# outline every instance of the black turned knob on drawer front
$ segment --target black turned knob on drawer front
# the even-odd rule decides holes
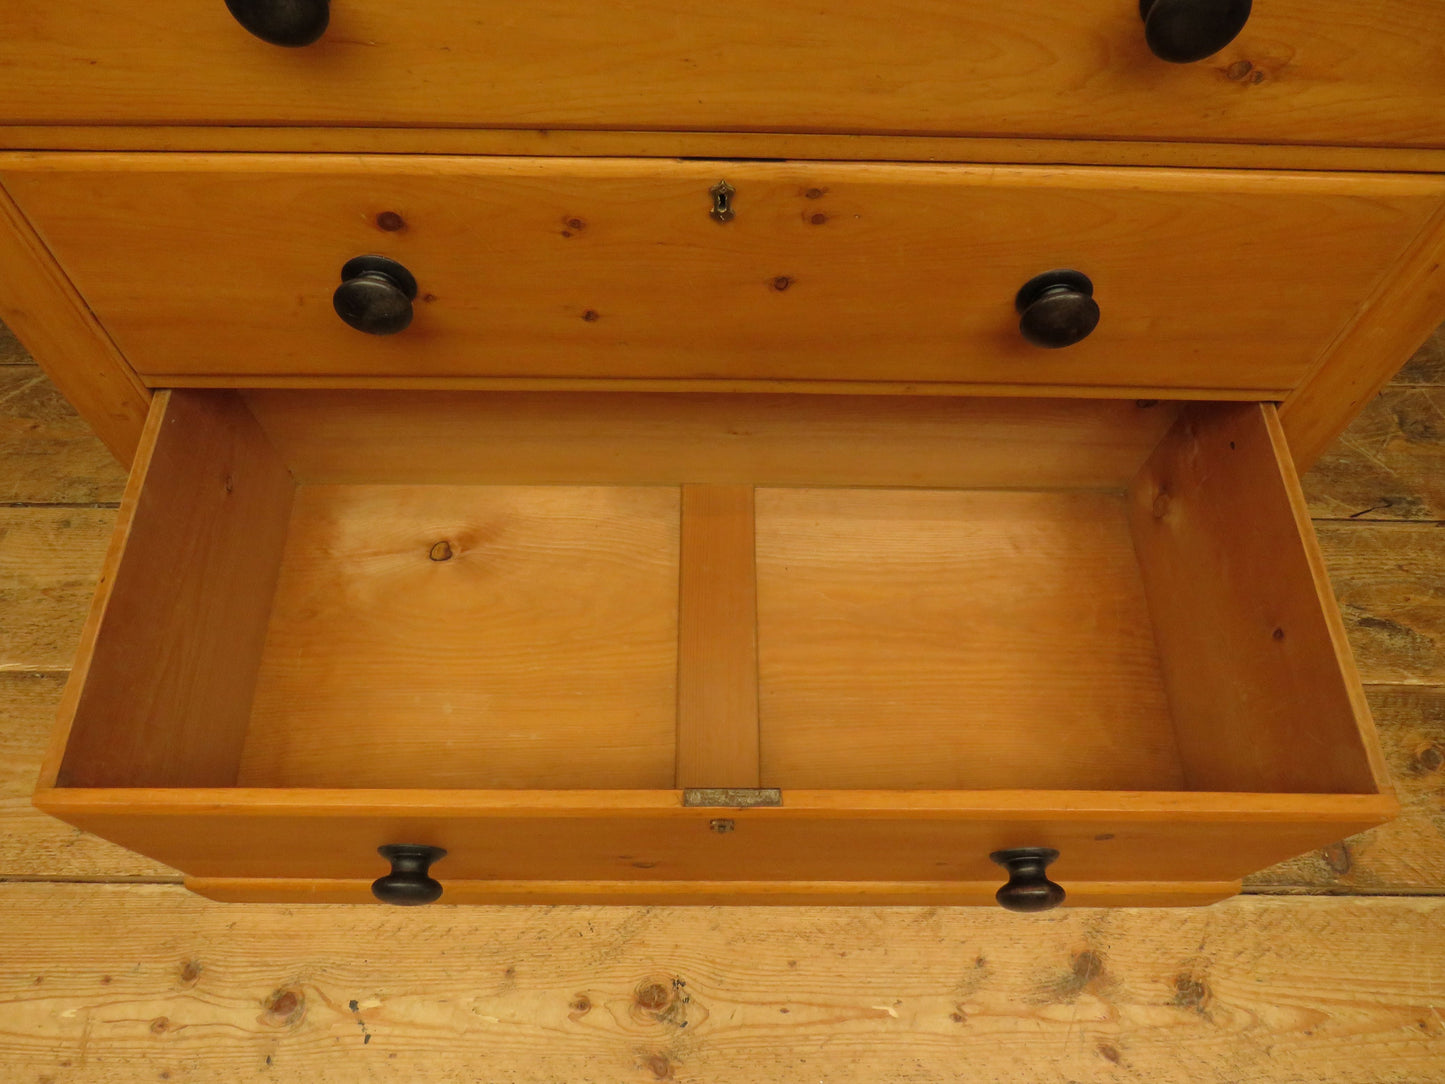
[[[1140,13],[1145,23],[1145,36],[1149,49],[1160,59],[1175,63],[1189,63],[1205,59],[1227,46],[1243,29],[1251,12],[1251,0],[1140,0]]]
[[[349,260],[341,270],[342,283],[333,294],[334,311],[351,327],[372,335],[390,335],[405,330],[411,322],[413,313],[412,302],[417,294],[417,284],[410,272],[400,264],[383,256],[367,255]]]
[[[329,20],[329,0],[226,0],[226,6],[242,27],[261,40],[278,46],[297,47],[312,44],[321,37],[327,28]]]
[[[410,906],[429,904],[440,898],[443,892],[442,885],[429,875],[430,865],[446,856],[446,850],[432,846],[397,844],[378,847],[378,853],[391,864],[391,872],[372,883],[372,893],[379,901],[393,905]]]
[[[1059,851],[1048,848],[1018,848],[993,852],[990,859],[1005,868],[1009,875],[1009,881],[995,893],[997,901],[1005,909],[1016,912],[1039,912],[1057,907],[1065,898],[1064,888],[1046,877],[1045,868],[1059,857]]]
[[[1059,269],[1036,276],[1021,288],[1015,298],[1015,306],[1020,315],[1020,332],[1027,341],[1043,348],[1062,348],[1075,344],[1089,335],[1098,324],[1100,316],[1099,306],[1093,298],[1093,284],[1087,276],[1078,271]]]

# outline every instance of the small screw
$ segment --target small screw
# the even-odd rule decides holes
[[[714,833],[721,834],[726,834],[735,830],[735,821],[731,819],[721,818],[711,819],[709,823],[710,828]]]

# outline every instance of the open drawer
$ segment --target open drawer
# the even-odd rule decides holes
[[[1232,893],[1244,873],[1387,820],[1396,807],[1274,410],[1269,404],[761,395],[181,390],[157,394],[36,802],[45,811],[184,870],[194,889],[223,900],[364,900],[386,867],[379,846],[444,848],[431,868],[450,901],[579,901],[969,903],[989,901],[1005,876],[989,855],[1018,847],[1058,851],[1049,873],[1076,903],[1203,903]],[[1015,887],[1049,903],[1037,869],[1021,868]],[[421,870],[400,869],[402,888],[425,888]]]

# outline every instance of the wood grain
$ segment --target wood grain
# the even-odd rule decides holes
[[[0,318],[24,341],[37,362],[121,462],[128,464],[135,452],[147,413],[150,395],[47,248],[6,191],[0,185]]]
[[[1005,847],[1050,846],[1063,852],[1054,870],[1061,881],[1130,882],[1148,869],[1151,881],[1226,882],[1384,822],[1398,806],[1379,795],[1283,795],[1061,790],[901,791],[791,790],[781,806],[727,810],[733,831],[717,832],[715,809],[683,807],[678,791],[338,789],[54,789],[38,790],[35,803],[48,812],[201,878],[366,879],[385,871],[375,849],[382,843],[405,841],[440,846],[449,852],[434,872],[443,881],[715,881],[984,882],[999,876],[988,854]]]
[[[334,11],[326,37],[308,49],[279,49],[250,38],[220,7],[158,0],[139,8],[56,5],[0,13],[0,88],[9,121],[27,123],[427,125],[473,128],[599,128],[911,133],[1421,146],[1443,145],[1436,106],[1445,88],[1445,64],[1432,46],[1445,34],[1445,17],[1431,0],[1402,0],[1387,7],[1336,0],[1279,0],[1255,12],[1237,40],[1206,62],[1168,65],[1147,52],[1136,6],[1085,0],[1041,17],[1022,6],[962,6],[930,0],[902,0],[885,10],[854,0],[797,9],[747,0],[719,9],[655,0],[618,9],[599,25],[562,0],[540,0],[523,10],[475,0],[432,0],[424,20],[411,19],[379,0],[356,0]]]
[[[1370,401],[1345,433],[1316,461],[1303,481],[1312,516],[1318,519],[1433,521],[1445,520],[1445,386],[1391,386]]]
[[[445,483],[490,484],[753,485],[1122,488],[1177,415],[1177,404],[1160,402],[864,396],[477,392],[342,392],[248,391],[247,402],[300,481],[323,483]]]
[[[1445,319],[1445,206],[1441,206],[1412,246],[1324,354],[1313,371],[1280,406],[1280,415],[1298,468],[1302,473],[1332,443],[1364,406]]]
[[[1274,407],[1267,405],[1204,404],[1187,411],[1148,461],[1130,490],[1129,517],[1149,605],[1185,778],[1194,789],[1369,793],[1388,788],[1369,714]]]
[[[986,882],[878,882],[874,883],[757,881],[586,882],[582,881],[448,881],[441,901],[451,905],[570,905],[727,907],[756,906],[898,907],[902,906],[995,907],[998,879]],[[185,887],[209,899],[230,903],[343,904],[377,905],[369,880],[315,880],[186,878]],[[1064,907],[1198,907],[1227,898],[1240,891],[1237,882],[1067,882]]]
[[[38,368],[23,364],[6,364],[3,359],[5,344],[0,330],[0,459],[6,466],[0,473],[0,503],[88,504],[118,502],[125,483],[125,471]]]
[[[1422,345],[1396,376],[1393,382],[1397,385],[1419,385],[1438,386],[1445,385],[1445,325],[1441,325]]]
[[[1327,1084],[1434,1080],[1445,1051],[1445,1032],[1433,1009],[1445,999],[1445,978],[1421,960],[1445,924],[1445,904],[1431,900],[1237,900],[1200,910],[1063,912],[1025,921],[998,911],[793,908],[743,910],[584,908],[433,908],[406,915],[374,908],[226,906],[172,887],[0,886],[0,950],[9,964],[0,980],[0,1054],[20,1081],[46,1076],[81,1084],[261,1078],[281,1083],[346,1084],[361,1079],[631,1082],[656,1079],[744,1084],[760,1078],[906,1082],[977,1076],[1010,1084],[1043,1079],[1105,1084],[1123,1076],[1211,1084],[1272,1080]]]
[[[298,492],[270,617],[239,782],[260,787],[672,787],[678,680],[678,490],[674,487],[414,486],[303,486]]]
[[[1352,839],[1250,877],[1248,883],[1258,891],[1322,892],[1356,894],[1364,892],[1437,894],[1445,883],[1445,822],[1440,815],[1445,776],[1439,751],[1445,748],[1445,694],[1436,688],[1370,688],[1370,703],[1403,808],[1399,819]],[[85,881],[178,878],[169,868],[47,816],[33,807],[30,798],[53,723],[65,674],[0,673],[0,703],[6,723],[0,731],[0,878]]]
[[[1182,789],[1184,784],[1121,497],[1110,494],[941,491],[761,489],[757,495],[762,785],[796,787]]]
[[[688,486],[682,486],[679,609],[676,787],[757,787],[759,783],[757,576],[755,563],[754,490],[749,486]]]
[[[243,387],[308,391],[321,389],[415,391],[694,393],[949,397],[1036,397],[1103,400],[1163,400],[1280,401],[1290,389],[1161,387],[1099,384],[1085,385],[941,381],[927,382],[888,380],[818,380],[553,377],[436,376],[321,376],[247,375]],[[178,374],[150,378],[155,387],[231,389],[241,385],[236,377]]]
[[[1058,165],[1154,166],[1198,168],[1445,173],[1445,150],[1424,148],[1245,143],[939,136],[864,135],[855,133],[801,134],[783,132],[613,131],[583,129],[251,126],[201,125],[130,126],[118,124],[53,126],[0,124],[0,149],[28,151],[118,151],[397,154],[810,160],[817,161],[902,161]]]
[[[65,786],[226,786],[235,782],[294,483],[239,398],[231,394],[166,392],[157,397],[140,445],[66,695],[44,776]]]
[[[109,509],[83,508],[0,508],[0,601],[5,617],[0,623],[0,670],[66,670],[72,664],[117,513]]]
[[[31,802],[46,746],[54,726],[66,673],[0,672],[0,803],[0,880],[92,881],[101,880],[179,880],[179,874],[165,866],[43,814]]]
[[[7,155],[0,174],[137,370],[150,376],[284,374],[886,380],[1279,389],[1302,380],[1445,200],[1445,178],[1411,175],[858,163],[699,162],[662,160],[220,155]],[[363,336],[338,320],[330,302],[344,261],[366,251],[389,255],[407,265],[421,284],[417,318],[401,336]],[[1073,266],[1088,272],[1105,315],[1096,333],[1068,350],[1040,350],[1021,339],[1012,302],[1019,286],[1043,270]],[[709,218],[709,190],[723,175],[736,189],[737,217],[723,226]],[[401,230],[378,227],[388,212],[401,217]],[[185,250],[186,274],[176,275],[176,252]]]
[[[1366,689],[1393,783],[1402,806],[1400,816],[1393,821],[1246,878],[1246,890],[1268,892],[1351,894],[1413,894],[1440,895],[1445,888],[1445,688],[1414,686],[1371,686]]]
[[[1434,523],[1384,524],[1326,522],[1318,525],[1319,542],[1364,681],[1375,683],[1434,685],[1445,684],[1445,574],[1445,529]]]
[[[0,365],[23,365],[32,366],[36,363],[6,324],[0,321]]]

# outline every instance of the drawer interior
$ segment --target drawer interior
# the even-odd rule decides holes
[[[188,390],[158,394],[77,671],[56,781],[59,787],[576,789],[665,790],[681,787],[913,790],[1064,790],[1376,793],[1371,733],[1272,406],[1256,404],[839,396]]]

